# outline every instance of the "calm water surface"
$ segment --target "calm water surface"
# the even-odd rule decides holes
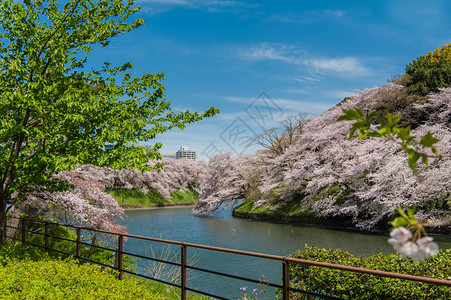
[[[304,248],[306,245],[324,248],[339,248],[347,251],[355,255],[371,255],[381,253],[387,254],[391,252],[391,247],[387,242],[387,236],[366,234],[305,226],[299,226],[252,221],[245,219],[233,218],[230,211],[226,211],[215,217],[197,217],[191,214],[191,206],[181,208],[167,208],[143,210],[131,210],[126,212],[127,218],[120,224],[127,225],[129,233],[133,234],[179,241],[271,254],[286,256]],[[188,261],[198,267],[229,273],[258,280],[264,275],[266,279],[278,284],[282,281],[281,263],[237,255],[188,248]],[[188,271],[189,287],[233,299],[240,297],[240,287],[247,286],[248,290],[256,288],[260,291],[263,287],[235,280],[208,274],[200,274],[194,271]],[[172,246],[168,248],[157,243],[144,242],[134,239],[130,239],[125,242],[125,250],[132,253],[143,254],[154,252],[159,258],[170,252],[175,256],[172,260],[177,261],[179,256],[179,246]],[[441,237],[436,239],[441,248],[451,248],[451,237]],[[274,295],[274,290],[268,290],[268,299],[272,299]],[[144,270],[146,266],[139,262],[140,271]]]

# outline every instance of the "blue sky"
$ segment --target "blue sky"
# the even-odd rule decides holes
[[[114,40],[109,47],[96,50],[90,59],[95,64],[106,60],[116,64],[129,60],[134,66],[133,75],[138,76],[144,73],[165,73],[166,97],[171,100],[175,111],[189,110],[201,112],[213,105],[221,110],[221,114],[189,126],[184,130],[174,130],[159,137],[154,141],[163,143],[162,153],[174,153],[182,145],[197,151],[202,160],[218,151],[251,152],[257,150],[255,146],[248,147],[245,137],[277,125],[277,121],[297,112],[305,112],[312,116],[318,115],[358,90],[383,85],[392,75],[403,73],[405,65],[417,57],[451,41],[451,0],[402,1],[363,0],[359,1],[283,1],[183,0],[137,0],[136,4],[143,7],[137,16],[146,20],[146,25]]]

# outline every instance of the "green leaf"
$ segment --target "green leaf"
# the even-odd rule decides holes
[[[417,166],[417,162],[421,156],[421,154],[417,152],[414,151],[412,155],[409,155],[408,162],[409,167],[414,171],[415,171]]]
[[[343,110],[343,115],[338,118],[337,121],[355,120],[357,120],[359,119],[359,115],[357,111],[355,110]]]
[[[413,209],[408,209],[407,212],[407,216],[408,214],[409,218],[414,218],[415,210]]]
[[[408,126],[401,129],[397,132],[398,137],[402,140],[404,141],[408,141],[410,138],[411,137],[410,132],[410,126]]]
[[[371,113],[370,113],[367,118],[367,120],[370,120],[380,113],[380,111],[375,111]]]
[[[397,210],[400,215],[401,216],[406,219],[407,219],[409,218],[407,214],[406,214],[402,208],[403,207],[398,206],[397,209]]]
[[[389,222],[394,228],[399,227],[405,227],[410,224],[409,223],[407,219],[403,217],[396,217],[393,221]]]
[[[421,157],[422,159],[422,163],[428,165],[428,157],[426,155],[422,155]]]
[[[420,143],[422,146],[427,147],[432,147],[435,143],[439,142],[439,139],[437,139],[429,132],[421,138]]]

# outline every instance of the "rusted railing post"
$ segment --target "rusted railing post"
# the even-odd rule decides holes
[[[288,263],[284,257],[282,264],[283,268],[283,299],[285,300],[289,300],[290,298],[290,293],[289,289],[290,285],[290,280],[289,265],[289,261]]]
[[[183,241],[183,243],[181,245],[181,284],[181,298],[182,300],[186,300],[187,298],[187,289],[186,291],[187,285],[187,271],[186,267],[187,263],[187,250],[186,246]]]
[[[122,280],[123,278],[123,236],[121,233],[118,238],[118,251],[117,251],[119,275],[119,280]]]
[[[4,226],[3,231],[3,240],[5,244],[7,240],[7,226],[8,218],[6,215],[5,220],[3,226]]]
[[[25,218],[22,218],[21,221],[21,236],[22,246],[24,246],[26,242],[26,223]]]
[[[44,233],[45,243],[45,252],[49,252],[49,223],[47,222],[45,222],[45,229]]]
[[[77,234],[76,243],[76,259],[78,259],[78,263],[80,266],[81,262],[81,230],[78,226],[76,229],[76,236]]]

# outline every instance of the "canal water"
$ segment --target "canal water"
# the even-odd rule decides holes
[[[356,255],[371,255],[381,253],[387,254],[392,251],[391,247],[387,242],[387,236],[367,234],[306,226],[300,226],[253,221],[245,219],[233,218],[230,211],[225,211],[214,217],[199,217],[192,215],[190,206],[180,208],[163,208],[143,210],[130,210],[126,212],[127,217],[119,223],[127,226],[129,233],[138,235],[213,246],[277,255],[286,256],[303,249],[306,245],[324,248],[339,248]],[[259,280],[264,276],[264,279],[277,284],[281,283],[282,275],[282,264],[278,262],[232,254],[188,248],[188,263],[200,268],[204,268]],[[255,288],[259,293],[266,291],[268,299],[274,299],[274,290],[263,285],[251,284],[237,280],[190,270],[188,274],[188,281],[189,287],[231,299],[242,298],[242,287],[247,287],[247,291],[252,292]],[[128,239],[125,243],[125,251],[144,255],[153,253],[157,257],[171,260],[175,262],[179,261],[180,246],[169,246],[132,239]],[[138,260],[138,268],[140,272],[147,271],[152,275],[160,276],[163,280],[173,269],[166,268],[162,270],[160,265],[145,263]],[[451,238],[441,237],[436,239],[441,248],[451,248]]]

